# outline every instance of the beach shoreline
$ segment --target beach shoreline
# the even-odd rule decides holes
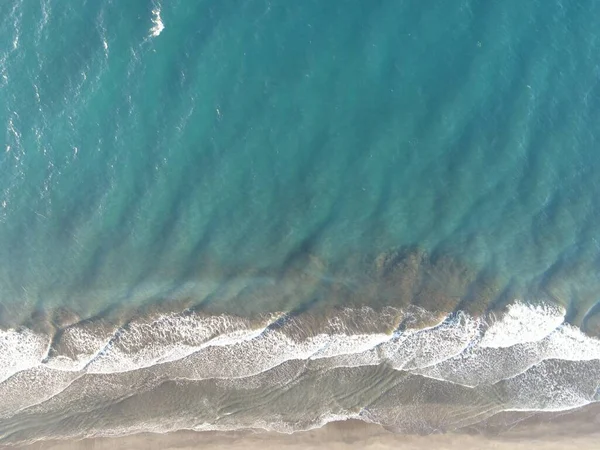
[[[147,447],[157,441],[156,448],[195,448],[188,444],[210,440],[215,445],[270,445],[291,446],[347,443],[347,425],[351,424],[350,440],[364,446],[373,435],[394,445],[400,435],[448,433],[459,441],[465,435],[506,439],[520,431],[523,440],[549,435],[562,436],[564,429],[578,437],[596,433],[600,419],[600,408],[596,408],[600,353],[599,342],[564,322],[563,312],[515,303],[504,317],[490,323],[463,315],[452,316],[435,326],[410,330],[412,314],[394,310],[382,314],[370,309],[344,310],[326,322],[306,315],[273,322],[257,330],[241,319],[186,314],[135,323],[118,331],[101,352],[81,358],[81,351],[71,351],[71,344],[90,343],[90,335],[74,328],[54,341],[46,358],[30,367],[7,367],[15,372],[3,383],[2,422],[0,437],[3,444],[16,446],[35,443],[30,449],[79,448]],[[533,328],[510,320],[514,317],[532,317]],[[404,331],[390,334],[385,331],[401,323],[408,323]],[[271,432],[218,432],[213,430],[252,430],[265,428]],[[345,419],[313,432],[303,431]],[[191,440],[180,430],[193,430]],[[25,395],[10,395],[25,387]],[[352,418],[379,425],[368,426]]]
[[[297,449],[324,449],[344,450],[359,449],[384,450],[391,449],[414,450],[435,448],[449,450],[490,448],[500,450],[528,449],[557,450],[572,446],[583,450],[596,448],[600,439],[600,405],[593,404],[567,412],[539,413],[528,416],[518,413],[524,416],[506,429],[498,429],[499,424],[516,418],[497,417],[495,423],[488,422],[457,433],[434,434],[428,435],[396,434],[378,425],[352,420],[331,422],[320,428],[288,434],[264,431],[232,431],[228,432],[183,430],[167,433],[142,433],[116,437],[101,437],[80,439],[39,441],[28,445],[12,446],[0,446],[0,448],[19,450],[106,450],[144,449],[153,450],[233,449],[255,450],[276,448]]]

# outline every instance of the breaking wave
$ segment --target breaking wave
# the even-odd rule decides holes
[[[50,337],[27,329],[0,331],[0,398],[0,435],[5,442],[87,435],[110,435],[144,431],[170,431],[176,429],[219,430],[245,428],[258,428],[287,432],[317,427],[331,420],[357,418],[403,432],[454,429],[475,423],[503,411],[562,411],[595,402],[600,381],[600,341],[565,322],[565,310],[557,306],[514,301],[500,316],[489,314],[479,318],[460,311],[439,318],[418,307],[374,309],[370,307],[333,309],[327,312],[265,314],[251,319],[229,315],[208,315],[190,310],[135,319],[123,326],[112,326],[99,320],[76,323]]]

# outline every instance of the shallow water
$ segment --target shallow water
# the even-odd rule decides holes
[[[0,173],[0,439],[9,442],[91,434],[116,434],[147,430],[264,428],[285,431],[314,427],[336,418],[357,417],[402,432],[459,429],[504,410],[562,410],[596,401],[599,365],[600,205],[598,136],[600,5],[593,1],[499,2],[392,1],[284,2],[91,1],[66,7],[55,0],[9,1],[0,4],[0,121],[5,127]]]

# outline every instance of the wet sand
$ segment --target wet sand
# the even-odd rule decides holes
[[[570,449],[586,450],[597,449],[600,443],[600,405],[590,405],[568,413],[545,413],[531,416],[527,413],[506,413],[485,424],[481,424],[465,433],[452,433],[423,436],[394,434],[379,426],[353,420],[330,423],[319,429],[291,434],[264,432],[201,432],[185,431],[163,434],[148,433],[112,438],[106,437],[67,441],[47,441],[24,446],[3,448],[30,450],[114,450],[137,449],[159,450],[226,449],[254,450],[283,448],[288,449],[332,449],[336,450],[365,449],[375,450],[396,449],[406,450],[433,449],[447,450],[488,449],[502,450],[539,449],[547,450]],[[515,422],[507,428],[503,428],[510,422]]]

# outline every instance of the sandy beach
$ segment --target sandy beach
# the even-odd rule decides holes
[[[385,430],[381,427],[352,420],[330,423],[319,429],[291,434],[264,432],[201,432],[185,431],[163,434],[148,433],[119,437],[92,438],[80,440],[39,442],[25,446],[4,448],[28,450],[114,450],[137,449],[159,450],[226,449],[239,450],[279,449],[328,449],[341,450],[360,449],[381,450],[392,449],[413,450],[433,448],[443,450],[488,449],[505,450],[535,449],[552,450],[576,448],[580,450],[597,449],[600,442],[600,406],[591,405],[569,413],[547,413],[526,418],[507,429],[498,432],[498,428],[508,417],[496,417],[494,421],[463,432],[422,436],[396,434]]]

